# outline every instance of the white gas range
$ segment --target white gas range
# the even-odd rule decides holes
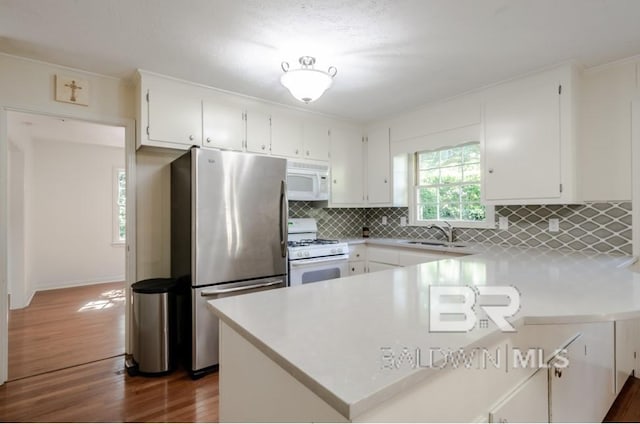
[[[299,219],[288,219],[288,226],[289,285],[293,286],[348,276],[348,244],[334,240],[317,239],[317,224],[315,219],[309,218],[301,218]]]

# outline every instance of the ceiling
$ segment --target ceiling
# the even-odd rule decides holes
[[[124,127],[106,125],[95,123],[64,118],[10,111],[7,116],[9,138],[16,143],[21,143],[20,136],[26,136],[33,141],[54,142],[70,142],[121,148],[125,148],[125,131]]]
[[[588,67],[635,55],[640,53],[640,0],[244,0],[243,0],[0,0],[0,51],[113,76],[130,78],[136,67],[281,103],[361,121],[367,121],[398,112],[569,60]],[[316,56],[318,68],[337,67],[338,71],[333,87],[315,103],[304,105],[294,100],[279,83],[282,60],[295,64],[301,55]]]

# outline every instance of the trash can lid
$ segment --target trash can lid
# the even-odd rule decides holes
[[[133,284],[132,287],[133,292],[138,293],[152,294],[155,293],[167,293],[176,289],[178,280],[171,278],[156,278],[154,279],[149,279],[140,281]]]

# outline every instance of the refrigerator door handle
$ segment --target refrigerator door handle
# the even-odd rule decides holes
[[[226,294],[238,292],[260,288],[268,287],[276,285],[283,284],[283,280],[277,280],[270,282],[250,285],[231,288],[225,289],[220,289],[208,291],[202,291],[201,294],[202,297],[209,297],[216,296],[222,294]]]
[[[286,259],[287,253],[287,214],[288,216],[287,209],[288,205],[287,196],[287,188],[286,181],[282,179],[281,183],[280,204],[280,238],[281,256]]]

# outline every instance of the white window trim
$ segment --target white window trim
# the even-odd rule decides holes
[[[409,155],[409,185],[411,188],[409,191],[409,226],[426,227],[434,224],[441,225],[446,221],[454,228],[469,228],[492,229],[496,229],[495,206],[491,205],[484,205],[486,214],[484,221],[443,220],[418,220],[416,208],[417,204],[416,192],[417,192],[415,160],[416,155],[414,151],[414,154]],[[443,149],[457,147],[457,145],[451,146],[444,146],[439,149]],[[483,181],[481,178],[481,192],[483,189]],[[459,144],[465,144],[468,142],[463,142]],[[482,160],[481,165],[482,168]]]
[[[119,196],[118,175],[121,172],[126,172],[125,168],[113,167],[112,178],[112,245],[115,246],[126,246],[126,239],[120,239],[119,232],[119,213],[117,201]]]

